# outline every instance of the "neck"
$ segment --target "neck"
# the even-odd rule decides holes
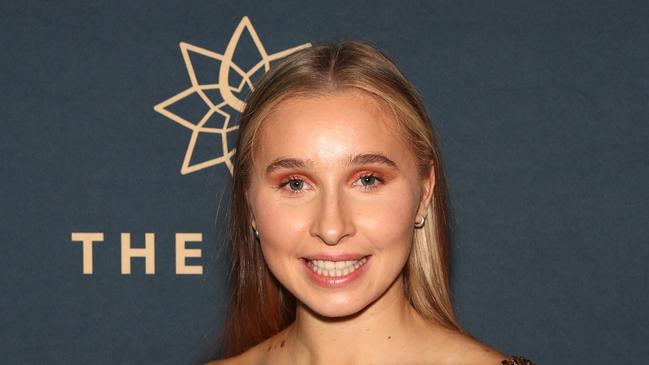
[[[294,348],[295,364],[386,363],[386,357],[401,352],[392,350],[396,348],[403,349],[415,335],[423,330],[425,321],[418,315],[405,296],[402,279],[400,276],[382,296],[359,313],[347,317],[337,318],[322,317],[298,302],[295,321],[288,329],[287,338]]]

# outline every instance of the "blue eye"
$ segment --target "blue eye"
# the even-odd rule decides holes
[[[378,188],[383,182],[383,180],[376,176],[372,174],[368,174],[370,175],[366,175],[359,177],[356,181],[355,186],[360,186],[362,190],[369,191],[367,192],[373,191]],[[358,184],[358,181],[360,181],[360,184]]]
[[[304,181],[302,180],[296,179],[292,179],[287,182],[292,191],[298,191],[302,189],[304,184]]]
[[[277,188],[285,190],[290,194],[300,194],[306,191],[306,190],[310,190],[309,185],[305,180],[298,177],[291,177],[279,184]],[[370,174],[368,175],[361,176],[355,181],[354,186],[359,187],[363,190],[368,192],[373,191],[379,187],[384,181],[378,177]]]
[[[291,177],[289,178],[278,185],[278,188],[286,190],[291,194],[298,194],[302,192],[304,190],[305,186],[305,182],[304,180],[297,177]],[[286,189],[286,186],[288,186],[288,189]]]
[[[369,176],[364,176],[360,178],[363,185],[366,186],[374,185],[374,184],[376,181],[376,177],[371,175],[367,175]]]

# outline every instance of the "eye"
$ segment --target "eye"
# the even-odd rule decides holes
[[[364,186],[373,185],[377,180],[375,176],[369,175],[368,176],[364,176],[360,178],[361,182]]]
[[[374,175],[370,173],[371,174],[366,174],[360,177],[357,181],[360,181],[360,185],[363,190],[367,190],[370,191],[377,188],[377,186],[381,184],[383,182],[381,179]]]
[[[290,189],[295,191],[303,189],[304,181],[302,180],[292,179],[294,180],[290,180],[287,184],[290,188]]]
[[[302,192],[304,188],[305,184],[308,185],[304,180],[298,177],[290,177],[286,180],[285,180],[279,184],[278,188],[286,190],[291,194],[298,194]]]

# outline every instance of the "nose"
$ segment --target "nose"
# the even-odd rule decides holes
[[[345,237],[354,235],[355,229],[352,219],[348,211],[346,202],[341,197],[339,192],[327,190],[329,191],[322,191],[313,221],[310,228],[310,234],[315,237],[319,237],[324,243],[331,246],[339,244]]]

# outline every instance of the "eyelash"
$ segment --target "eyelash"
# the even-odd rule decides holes
[[[361,179],[370,178],[370,177],[375,179],[377,183],[370,185],[361,185],[363,190],[367,192],[371,192],[378,188],[378,184],[379,185],[383,184],[383,179],[380,178],[372,173],[367,173],[358,177],[355,181],[357,181]],[[305,182],[305,180],[297,176],[291,176],[286,180],[285,180],[278,185],[278,189],[283,189],[289,184],[294,181],[298,181]],[[289,194],[294,195],[301,194],[304,190],[293,190],[289,188],[288,190]]]

